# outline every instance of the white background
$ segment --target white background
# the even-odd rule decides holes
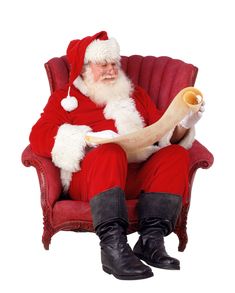
[[[220,292],[235,292],[234,279],[234,224],[234,152],[231,140],[234,135],[234,58],[235,47],[234,43],[235,11],[232,5],[233,0],[213,1],[182,1],[147,1],[71,1],[14,1],[8,0],[0,3],[1,55],[1,105],[0,109],[1,141],[1,169],[0,240],[1,292],[102,292],[110,292],[154,290],[158,292],[212,292],[216,289]],[[60,232],[53,237],[49,252],[45,251],[41,243],[42,227],[42,217],[39,187],[35,169],[22,166],[20,159],[21,153],[28,143],[28,136],[32,125],[36,122],[49,96],[49,87],[43,64],[50,58],[63,55],[70,40],[92,35],[101,30],[105,30],[119,41],[122,55],[138,54],[142,55],[169,56],[183,60],[200,67],[196,85],[204,94],[206,102],[206,113],[197,126],[197,138],[215,155],[215,163],[211,169],[198,171],[194,184],[188,224],[189,243],[184,253],[177,252],[178,241],[175,235],[170,235],[166,240],[168,252],[181,260],[181,271],[167,271],[153,268],[155,276],[147,280],[135,281],[120,281],[102,271],[100,261],[99,240],[95,234],[89,233]],[[132,246],[138,238],[136,233],[129,236],[129,241]]]

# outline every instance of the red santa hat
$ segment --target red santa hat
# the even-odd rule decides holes
[[[81,40],[74,40],[70,42],[67,51],[67,58],[70,65],[69,87],[68,91],[70,92],[70,88],[74,81],[80,74],[82,70],[84,64],[86,64],[90,61],[96,63],[104,61],[110,62],[113,61],[120,61],[120,51],[119,46],[116,40],[112,38],[108,40],[108,36],[105,31],[101,31],[93,36],[88,36]],[[64,109],[69,112],[72,111],[78,107],[78,102],[75,97],[71,97],[69,92],[69,95],[61,101],[61,104]]]

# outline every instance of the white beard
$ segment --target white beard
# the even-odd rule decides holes
[[[123,99],[128,99],[132,93],[133,91],[132,83],[131,82],[124,73],[121,69],[119,69],[118,76],[116,80],[106,83],[101,81],[95,82],[90,67],[88,67],[85,72],[84,75],[84,82],[87,88],[87,95],[92,101],[98,105],[103,106],[112,101],[117,101]]]

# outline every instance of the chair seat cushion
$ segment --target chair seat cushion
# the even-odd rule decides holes
[[[90,226],[89,230],[93,230],[91,210],[90,211],[90,206],[88,202],[79,201],[75,200],[60,200],[62,201],[57,201],[53,208],[52,218],[53,228],[56,229],[66,223],[69,225],[69,223],[72,225],[76,223],[76,222],[80,222]],[[136,208],[137,200],[133,199],[135,200],[127,200],[126,203],[127,203],[129,223],[132,225],[137,223],[136,222],[137,217]]]

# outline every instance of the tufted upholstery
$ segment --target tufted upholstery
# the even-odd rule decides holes
[[[71,200],[62,194],[59,169],[55,167],[50,159],[41,157],[34,154],[29,145],[24,151],[22,155],[22,162],[27,167],[34,166],[37,171],[41,192],[41,203],[43,211],[44,221],[44,230],[42,239],[45,249],[49,249],[51,238],[54,234],[61,230],[84,231],[93,231],[92,219],[90,210],[89,203],[85,202]],[[165,110],[176,93],[183,88],[189,86],[193,86],[197,75],[197,68],[191,64],[187,64],[180,60],[173,59],[169,57],[158,57],[149,56],[145,57],[137,55],[134,55],[129,57],[123,56],[121,60],[122,68],[132,80],[136,84],[138,84],[144,88],[159,108]],[[189,192],[186,204],[183,207],[174,231],[177,235],[179,239],[179,251],[184,251],[188,240],[187,233],[187,216],[190,205],[192,184],[196,172],[198,168],[209,168],[213,163],[213,155],[202,145],[196,140],[189,152],[190,156],[189,181]],[[49,81],[51,93],[61,88],[68,82],[69,70],[69,66],[65,56],[57,58],[53,58],[46,63],[45,66]],[[135,232],[137,228],[136,200],[127,200],[128,214],[130,224],[128,232]]]

